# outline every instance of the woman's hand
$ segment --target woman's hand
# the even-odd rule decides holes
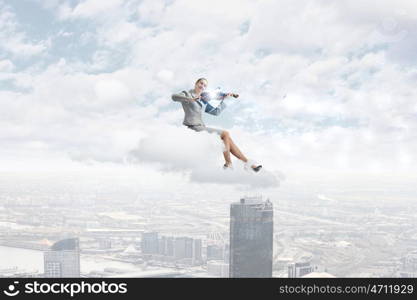
[[[238,98],[240,96],[238,94],[232,93],[226,93],[228,94],[225,96],[230,97]]]
[[[200,99],[201,97],[202,96],[199,96],[191,98],[192,101],[196,101]]]

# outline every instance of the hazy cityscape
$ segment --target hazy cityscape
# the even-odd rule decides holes
[[[72,239],[76,241],[72,246],[76,256],[71,264],[79,277],[229,277],[230,249],[230,205],[243,199],[258,198],[238,191],[233,199],[228,195],[223,198],[203,193],[182,196],[164,191],[156,193],[134,189],[134,181],[97,177],[89,181],[74,176],[63,179],[52,176],[22,177],[18,180],[11,174],[1,177],[0,186],[0,277],[56,277],[56,250],[65,248],[58,242]],[[406,197],[398,196],[398,201],[388,200],[389,196],[377,198],[369,196],[370,191],[362,191],[364,196],[339,194],[335,190],[332,197],[294,188],[289,190],[284,187],[280,194],[262,195],[262,201],[270,201],[273,206],[273,232],[272,277],[415,277],[417,268],[417,204]],[[267,254],[268,243],[259,245],[260,250]],[[75,277],[70,273],[65,277]],[[264,231],[261,236],[267,237]]]

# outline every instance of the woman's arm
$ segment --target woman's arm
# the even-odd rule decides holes
[[[206,107],[205,112],[214,115],[218,115],[226,108],[226,104],[222,101],[227,97],[231,97],[238,98],[239,96],[238,94],[232,93],[223,93],[219,92],[216,98],[219,99],[221,99],[220,105],[217,107],[216,108],[209,104],[208,100],[210,98],[204,99],[205,97],[202,98],[202,100],[206,105]]]
[[[180,102],[189,100],[188,96],[187,98],[184,92],[180,92],[182,93],[172,94],[172,96],[171,97],[173,101]]]
[[[231,97],[238,98],[239,96],[238,94],[234,93],[219,93],[218,98],[222,100],[223,100],[227,97]]]
[[[205,112],[214,115],[218,115],[226,108],[226,104],[222,101],[221,100],[220,105],[217,107],[216,108],[211,105],[207,102],[205,110]]]
[[[185,92],[183,90],[183,92],[176,94],[172,94],[172,96],[171,97],[173,101],[180,102],[189,102],[194,101],[198,99],[199,99],[199,97],[195,98],[191,98],[187,97]]]

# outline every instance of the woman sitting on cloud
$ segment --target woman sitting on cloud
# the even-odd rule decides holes
[[[225,149],[223,153],[225,161],[224,168],[232,168],[231,153],[240,160],[245,163],[245,167],[249,166],[249,161],[234,143],[228,131],[209,127],[206,127],[202,119],[203,106],[205,112],[214,115],[219,115],[226,105],[223,101],[225,98],[231,96],[237,98],[238,94],[228,93],[218,93],[215,97],[221,101],[218,107],[214,107],[209,103],[210,97],[210,93],[204,92],[207,87],[208,82],[205,78],[201,78],[196,81],[194,89],[191,89],[177,94],[173,94],[172,97],[173,101],[181,102],[185,114],[183,124],[184,125],[193,130],[199,132],[204,131],[219,134],[224,143]],[[253,171],[257,172],[263,167],[259,164],[251,163],[250,167]]]

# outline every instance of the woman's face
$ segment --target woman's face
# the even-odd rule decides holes
[[[196,83],[195,88],[198,93],[202,93],[207,87],[208,82],[205,80],[200,80],[200,81]]]

